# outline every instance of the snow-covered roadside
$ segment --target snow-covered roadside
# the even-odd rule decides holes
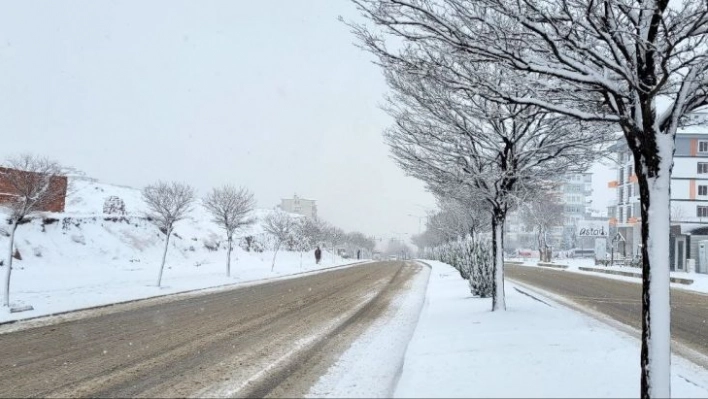
[[[580,258],[582,259],[561,259],[552,261],[554,264],[567,266],[567,268],[562,270],[575,273],[584,274],[636,283],[640,284],[642,279],[633,277],[616,275],[607,273],[580,270],[579,267],[587,267],[599,269],[641,273],[641,269],[627,266],[609,266],[595,265],[593,259]],[[692,284],[671,283],[671,287],[703,293],[708,293],[708,274],[680,272],[670,272],[671,277],[694,280]],[[530,260],[526,258],[521,265],[532,267],[539,267],[537,259]],[[553,269],[557,271],[562,269]]]
[[[118,267],[110,265],[97,272],[95,267],[75,265],[71,268],[56,267],[52,268],[20,270],[12,284],[15,289],[12,293],[14,306],[31,305],[34,310],[17,313],[0,310],[0,323],[52,315],[54,314],[189,291],[253,282],[355,263],[359,261],[337,258],[333,263],[328,253],[320,265],[309,259],[304,260],[301,268],[299,254],[285,251],[278,254],[278,260],[274,271],[270,272],[272,252],[267,251],[260,254],[241,254],[241,260],[232,264],[232,278],[226,278],[222,262],[214,262],[203,264],[198,267],[181,265],[177,267],[168,267],[165,272],[166,277],[164,285],[159,289],[155,285],[156,269],[150,265],[135,264],[131,267]]]
[[[415,277],[405,295],[399,296],[391,302],[388,312],[378,319],[365,333],[361,335],[329,370],[311,389],[306,397],[391,397],[400,372],[407,345],[415,329],[425,298],[426,287],[429,281],[430,269],[425,267]]]
[[[471,298],[467,284],[451,266],[436,262],[429,262],[432,267],[425,306],[406,354],[403,370],[395,393],[395,397],[636,397],[639,393],[639,361],[640,341],[587,316],[578,313],[548,300],[544,303],[519,292],[513,283],[507,281],[506,290],[508,311],[490,313],[491,299]],[[672,393],[674,397],[708,397],[708,372],[681,358],[673,356]]]

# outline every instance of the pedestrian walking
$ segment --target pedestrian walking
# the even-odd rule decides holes
[[[315,259],[317,264],[319,264],[321,259],[321,250],[319,246],[318,245],[314,252],[315,256]]]

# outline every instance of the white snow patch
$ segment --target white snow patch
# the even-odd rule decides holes
[[[640,356],[640,341],[603,323],[545,299],[547,304],[520,293],[514,283],[507,282],[507,311],[491,312],[491,299],[471,298],[467,284],[451,266],[436,262],[429,262],[432,266],[426,301],[416,330],[407,350],[402,374],[395,393],[395,397],[635,397],[639,396]],[[677,397],[708,397],[708,373],[674,356],[671,380],[673,395]]]
[[[11,307],[33,306],[34,310],[20,313],[10,313],[7,308],[0,309],[0,323],[162,295],[282,276],[351,263],[354,261],[335,257],[325,248],[321,263],[316,265],[312,251],[304,254],[301,266],[300,252],[278,251],[274,272],[269,271],[273,254],[268,248],[269,242],[259,222],[238,233],[239,237],[254,236],[265,245],[265,252],[246,251],[236,245],[232,254],[232,278],[226,278],[225,235],[202,206],[196,204],[188,219],[176,223],[175,234],[171,237],[161,288],[154,287],[164,246],[164,235],[152,224],[144,218],[144,206],[140,190],[100,183],[90,179],[73,178],[69,181],[72,188],[66,202],[66,212],[38,214],[31,222],[20,225],[16,232],[15,246],[22,258],[13,262],[10,296]],[[126,215],[103,214],[104,201],[111,196],[118,196],[125,203]],[[0,253],[7,252],[8,237],[0,231]],[[255,210],[254,215],[259,221],[272,210]],[[4,222],[3,211],[0,207],[0,221]],[[5,230],[6,226],[0,223],[0,230]]]

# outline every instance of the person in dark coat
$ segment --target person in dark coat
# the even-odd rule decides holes
[[[319,264],[321,259],[321,250],[319,246],[317,246],[314,253],[315,255],[316,263]]]

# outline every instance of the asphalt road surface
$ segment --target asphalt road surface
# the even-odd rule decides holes
[[[641,284],[583,274],[543,268],[505,265],[506,277],[567,298],[580,305],[600,312],[622,323],[641,330]],[[703,354],[708,356],[708,328],[706,324],[708,317],[708,295],[671,288],[671,331],[673,339]]]
[[[119,305],[111,312],[64,322],[0,334],[0,397],[128,397],[301,396],[367,326],[385,311],[391,299],[404,290],[422,266],[401,262],[377,262],[284,280],[157,303]]]

